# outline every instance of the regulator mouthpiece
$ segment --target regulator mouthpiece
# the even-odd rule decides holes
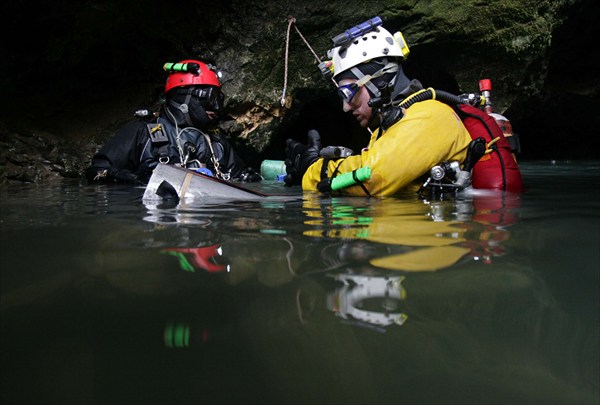
[[[333,43],[335,47],[344,45],[363,35],[376,29],[377,27],[382,25],[382,21],[380,17],[376,16],[358,25],[353,27],[338,35],[332,38]]]

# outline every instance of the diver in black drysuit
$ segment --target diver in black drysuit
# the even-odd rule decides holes
[[[157,118],[143,119],[127,124],[118,130],[112,138],[93,156],[91,164],[85,171],[85,176],[90,183],[108,182],[146,184],[150,177],[154,168],[159,164],[175,164],[192,169],[203,168],[208,169],[210,174],[222,179],[252,182],[261,180],[261,176],[252,168],[247,166],[217,127],[218,117],[224,98],[216,75],[209,66],[199,61],[183,61],[196,63],[199,67],[198,73],[173,73],[170,77],[165,88],[165,101]]]

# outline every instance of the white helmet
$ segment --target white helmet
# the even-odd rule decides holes
[[[333,77],[358,65],[379,57],[397,57],[404,60],[410,52],[401,33],[397,32],[393,35],[383,27],[376,27],[375,29],[355,39],[347,44],[336,47],[328,51],[328,57],[333,60]]]

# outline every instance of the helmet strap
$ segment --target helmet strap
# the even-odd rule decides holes
[[[399,67],[398,63],[394,62],[390,62],[386,59],[383,59],[384,63],[387,63],[383,67],[374,73],[370,75],[366,75],[362,73],[358,67],[352,67],[350,71],[358,78],[357,84],[360,86],[365,86],[372,93],[375,98],[381,96],[381,93],[377,86],[370,81],[384,75],[388,73],[393,73],[398,71]],[[392,78],[392,83],[394,80]]]
[[[193,126],[192,118],[191,117],[189,113],[189,103],[192,96],[192,95],[188,93],[185,98],[184,103],[180,104],[171,99],[171,100],[168,101],[170,105],[174,107],[176,109],[180,111],[183,116],[185,124],[188,126]],[[176,114],[179,115],[181,114]]]

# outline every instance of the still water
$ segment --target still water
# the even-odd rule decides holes
[[[380,199],[305,196],[278,183],[261,184],[261,191],[289,196],[258,201],[197,201],[190,204],[144,204],[141,188],[91,186],[70,180],[58,185],[8,187],[1,190],[1,403],[48,403],[106,404],[111,403],[445,404],[450,403],[505,404],[598,404],[599,388],[600,162],[526,162],[521,166],[528,191],[520,195],[485,193],[439,201],[422,201],[412,194]]]

